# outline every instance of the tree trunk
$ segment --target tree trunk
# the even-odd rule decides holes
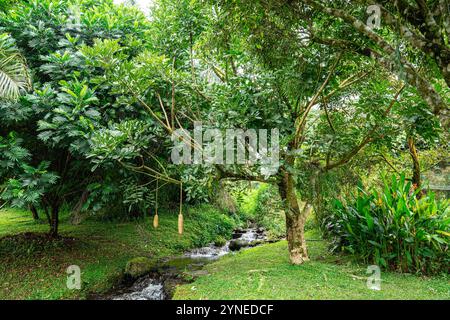
[[[72,210],[71,221],[72,224],[76,225],[80,224],[83,218],[81,212],[83,206],[86,202],[87,201],[90,194],[91,193],[87,190],[84,190],[79,200],[75,206]]]
[[[419,158],[415,145],[413,136],[409,136],[407,141],[408,143],[409,151],[412,159],[413,165],[413,169],[412,182],[415,189],[417,189],[421,187],[421,172]],[[420,191],[417,195],[418,199],[422,196],[422,192]]]
[[[52,237],[57,237],[58,235],[59,217],[59,205],[55,204],[57,205],[53,205],[51,209],[51,215],[50,230],[49,235]]]
[[[295,189],[293,177],[290,173],[284,172],[280,183],[279,184],[279,190],[281,198],[284,202],[286,219],[286,233],[290,260],[292,264],[297,265],[301,264],[309,260],[307,250],[304,234],[304,229],[307,215],[311,210],[311,206],[307,203],[303,209],[300,208]]]
[[[48,211],[48,207],[44,205],[43,208],[45,215],[47,219],[48,224],[51,225],[51,219],[50,215]]]
[[[33,219],[36,221],[40,219],[39,218],[38,212],[35,206],[33,205],[29,205],[29,210],[31,211]]]

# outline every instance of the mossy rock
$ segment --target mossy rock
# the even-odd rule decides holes
[[[223,237],[221,236],[219,236],[215,239],[214,244],[217,247],[222,247],[226,244],[227,240]]]
[[[130,277],[133,278],[137,278],[146,274],[153,270],[154,266],[154,264],[151,259],[150,259],[146,257],[137,257],[128,261],[125,268],[125,275]]]
[[[239,240],[241,239],[238,239],[230,241],[229,248],[232,251],[236,251],[240,250],[240,249],[248,246],[248,242],[247,241]]]

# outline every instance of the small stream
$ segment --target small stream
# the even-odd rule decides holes
[[[208,273],[202,268],[207,264],[225,255],[247,248],[256,246],[268,242],[265,232],[262,228],[236,229],[232,236],[232,240],[227,241],[224,246],[215,246],[213,243],[208,246],[191,250],[186,252],[180,256],[165,259],[155,266],[155,271],[134,281],[131,285],[125,286],[106,296],[99,298],[109,300],[161,300],[170,299],[174,289],[177,284],[186,282],[186,278],[194,278]]]

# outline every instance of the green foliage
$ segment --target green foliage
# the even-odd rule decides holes
[[[360,186],[357,195],[345,201],[335,200],[334,209],[334,214],[328,217],[327,227],[328,235],[332,237],[333,251],[340,250],[354,254],[366,263],[374,263],[386,268],[407,272],[417,272],[428,273],[445,272],[449,266],[450,222],[449,215],[450,204],[448,200],[436,201],[433,193],[428,193],[421,198],[417,199],[418,190],[414,190],[411,182],[407,182],[403,175],[399,178],[394,176],[389,180],[385,180],[383,190],[367,192]]]
[[[21,164],[22,171],[18,176],[8,180],[5,186],[5,190],[1,196],[2,199],[6,201],[10,201],[10,205],[13,207],[25,208],[28,204],[38,205],[43,197],[58,180],[58,176],[48,170],[49,162],[43,162],[36,168],[26,164]]]
[[[223,236],[219,236],[215,239],[214,244],[215,246],[220,247],[224,246],[226,244],[227,240]]]
[[[162,53],[167,56],[175,57],[177,65],[186,69],[190,68],[190,55],[198,39],[206,28],[208,23],[207,8],[201,1],[183,0],[174,2],[170,0],[160,0],[153,2],[151,17],[152,15],[152,20],[149,32],[150,42],[154,50]]]
[[[195,227],[201,229],[210,230],[211,232],[207,234],[200,231],[198,237],[193,240],[196,247],[201,247],[220,240],[222,238],[230,238],[233,231],[236,226],[236,221],[231,217],[209,205],[199,205],[201,206],[187,207],[188,213],[185,217],[186,222],[191,218]]]
[[[91,137],[89,155],[95,165],[94,170],[97,166],[106,165],[117,165],[117,162],[121,162],[130,161],[137,158],[147,150],[157,149],[159,143],[165,136],[162,137],[161,131],[145,121],[133,120],[126,120],[119,123],[113,123],[107,128],[101,128],[95,131]]]
[[[186,193],[187,199],[189,201],[202,203],[206,203],[210,201],[210,199],[214,198],[214,192],[218,187],[218,181],[214,178],[215,170],[214,166],[203,165],[201,166],[186,166],[181,169],[180,173],[182,177],[183,185],[183,189]]]
[[[94,125],[100,118],[100,113],[91,106],[99,101],[95,96],[93,91],[89,89],[87,85],[76,81],[71,82],[61,81],[61,92],[57,93],[55,99],[55,107],[46,114],[43,119],[38,121],[39,138],[44,142],[49,144],[50,146],[55,147],[63,145],[68,147],[72,154],[83,154],[89,150],[89,142],[90,134],[94,129]]]
[[[128,207],[128,212],[132,212],[134,210],[138,212],[146,212],[150,206],[154,208],[155,202],[155,196],[154,192],[150,192],[150,188],[146,186],[136,185],[132,179],[127,181],[123,181],[123,185],[125,186],[123,196],[123,204]]]
[[[17,170],[23,162],[24,162],[30,157],[30,153],[22,146],[23,140],[17,137],[17,134],[11,131],[8,136],[9,137],[4,138],[0,136],[0,178],[4,178],[8,176],[12,176]]]
[[[143,43],[149,22],[139,10],[131,6],[116,5],[110,0],[94,1],[90,0],[72,1],[43,0],[39,1],[20,1],[11,5],[7,13],[0,13],[0,62],[4,57],[3,52],[13,55],[16,63],[23,62],[18,50],[26,57],[34,85],[33,92],[15,101],[0,102],[0,132],[4,154],[0,161],[7,157],[9,162],[4,165],[10,167],[13,161],[22,163],[14,168],[15,178],[13,193],[10,184],[8,198],[16,204],[28,205],[25,199],[32,199],[38,210],[57,209],[64,203],[78,211],[100,212],[115,208],[115,215],[119,210],[125,216],[133,206],[133,212],[141,214],[145,207],[140,193],[126,192],[136,186],[146,183],[131,173],[109,166],[95,167],[88,155],[95,142],[92,135],[120,121],[141,120],[140,112],[132,112],[131,101],[118,101],[115,95],[110,94],[110,84],[96,81],[104,75],[103,65],[94,66],[82,52],[83,46],[101,43],[114,44],[123,48],[123,55],[135,56],[146,47]],[[57,184],[48,185],[42,178],[34,174],[27,177],[36,180],[29,182],[40,192],[34,192],[33,196],[23,197],[22,192],[18,192],[20,184],[25,195],[29,193],[20,181],[22,175],[29,174],[23,165],[25,159],[12,161],[11,157],[21,150],[2,141],[16,131],[17,140],[28,155],[26,159],[26,168],[37,168],[42,162],[47,164],[46,170],[60,177]],[[0,186],[4,184],[13,174],[1,174]],[[35,199],[34,195],[45,194],[47,198]],[[39,189],[37,183],[44,183]],[[19,197],[14,202],[13,195]],[[0,87],[6,82],[0,81]]]
[[[268,230],[270,236],[278,238],[285,236],[285,221],[283,207],[282,203],[279,197],[278,191],[275,186],[267,185],[261,185],[258,191],[257,197],[256,199],[255,216],[256,223],[260,224],[263,227]]]
[[[16,0],[0,0],[0,11],[7,12],[14,3],[18,1]]]
[[[275,187],[269,184],[256,184],[250,189],[243,190],[235,189],[233,194],[237,199],[243,220],[249,220],[266,229],[270,238],[279,238],[285,236],[285,222],[283,206],[279,196],[278,191]]]

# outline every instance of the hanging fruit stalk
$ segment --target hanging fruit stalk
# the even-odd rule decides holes
[[[178,223],[178,232],[180,235],[183,234],[184,220],[183,221],[182,208],[182,183],[180,183],[180,204],[179,208]]]
[[[158,228],[159,224],[158,209],[158,192],[159,184],[157,179],[156,188],[155,206],[155,213],[153,221],[153,226],[154,228]]]

